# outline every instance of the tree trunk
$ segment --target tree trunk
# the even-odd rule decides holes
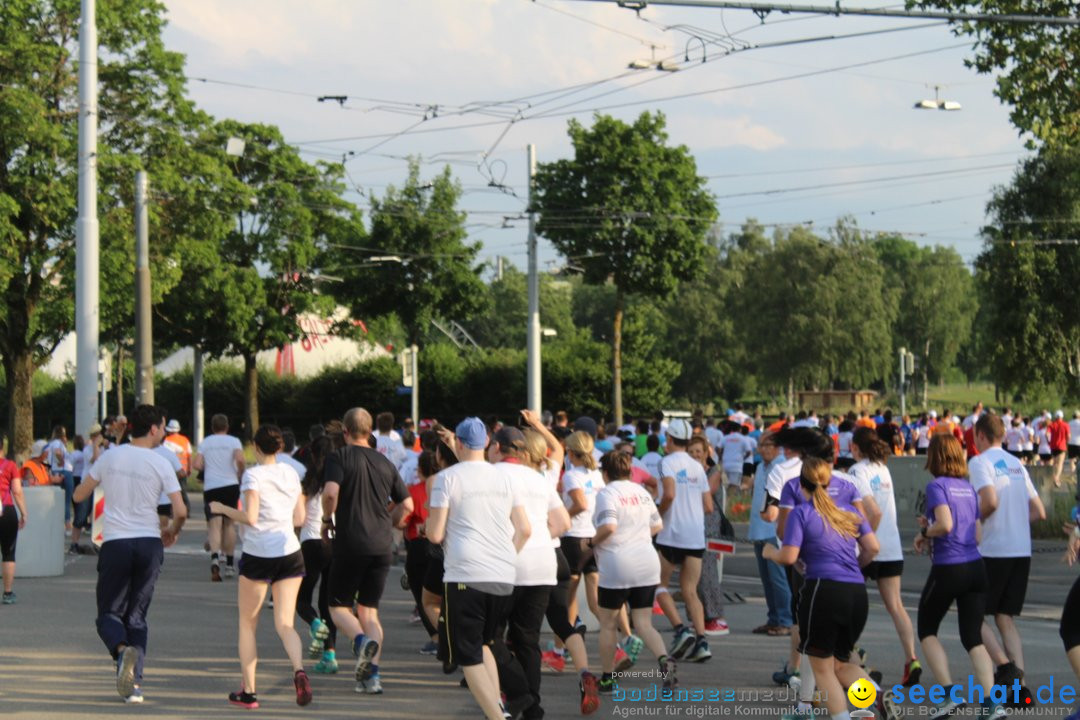
[[[787,395],[786,399],[787,403],[787,412],[789,417],[794,414],[795,397],[793,376],[789,375],[787,387]]]
[[[33,442],[33,406],[32,383],[34,368],[32,352],[28,351],[9,357],[4,355],[4,365],[9,413],[8,423],[9,445],[7,456],[13,459],[17,453],[23,457],[28,453]]]
[[[926,339],[922,365],[923,396],[922,403],[924,409],[928,407],[928,371],[930,351],[930,340]]]
[[[123,381],[124,373],[124,349],[122,343],[118,343],[116,368],[117,376],[116,388],[117,402],[117,415],[124,415]]]
[[[623,290],[618,288],[616,294],[616,299],[612,341],[613,351],[613,420],[620,427],[623,423],[622,382],[621,348],[622,340],[622,326],[624,313],[625,297]]]
[[[259,425],[258,394],[258,375],[256,363],[256,354],[244,354],[245,422],[246,429],[245,439],[250,441]]]

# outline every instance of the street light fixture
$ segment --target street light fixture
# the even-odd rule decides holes
[[[679,70],[680,66],[676,61],[670,60],[657,60],[655,54],[657,47],[654,45],[650,46],[652,58],[648,59],[639,58],[631,61],[627,67],[634,70],[655,69],[666,72],[674,72]]]
[[[940,90],[942,86],[934,85],[935,97],[933,100],[925,99],[915,102],[914,109],[938,110],[947,111],[958,111],[962,109],[960,102],[940,99]]]

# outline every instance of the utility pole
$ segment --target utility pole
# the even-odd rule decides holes
[[[899,350],[899,385],[900,407],[901,419],[906,413],[906,382],[905,378],[906,362],[906,348],[902,347]]]
[[[141,170],[136,172],[135,183],[136,253],[135,287],[136,291],[135,306],[135,339],[136,349],[135,400],[136,404],[154,404],[154,385],[152,351],[151,284],[149,258],[147,193],[148,189],[147,173]]]
[[[201,348],[197,345],[192,348],[194,353],[193,370],[193,417],[192,440],[197,448],[204,436],[204,421],[203,384],[204,358]]]
[[[419,429],[419,416],[418,361],[418,346],[414,344],[410,346],[409,355],[409,360],[411,368],[412,383],[411,388],[411,415],[414,429]]]
[[[539,312],[539,285],[535,212],[530,212],[528,230],[528,313],[527,336],[527,407],[537,413],[542,412],[541,399],[541,330]],[[527,148],[527,157],[529,177],[528,196],[530,210],[532,206],[536,169],[536,145],[530,144]]]
[[[79,45],[78,177],[78,217],[76,229],[76,361],[75,430],[77,434],[88,434],[90,426],[97,421],[98,411],[97,389],[99,329],[99,233],[97,206],[97,56],[98,48],[95,0],[82,0]]]

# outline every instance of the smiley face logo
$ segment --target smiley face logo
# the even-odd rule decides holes
[[[847,694],[849,700],[855,708],[864,709],[872,705],[876,698],[876,691],[872,683],[865,679],[859,679],[849,687]]]

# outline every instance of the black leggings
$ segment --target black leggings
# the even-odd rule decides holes
[[[2,514],[0,514],[0,555],[2,555],[2,562],[15,562],[15,552],[18,530],[18,521],[16,509],[14,505],[8,505],[3,508]]]
[[[1074,583],[1067,597],[1063,610],[1059,630],[1066,652],[1080,645],[1080,577]]]
[[[429,542],[424,538],[418,538],[411,540],[405,540],[406,548],[406,555],[405,572],[414,601],[422,623],[428,635],[433,636],[437,635],[437,630],[430,622],[422,606],[422,592],[424,588],[423,583],[428,564],[428,548]]]
[[[545,615],[548,623],[555,635],[563,642],[576,631],[569,619],[569,593],[570,569],[566,557],[560,548],[555,548],[557,564],[557,585],[551,590]]]
[[[941,622],[954,601],[956,602],[960,637],[963,647],[968,651],[982,644],[981,631],[985,611],[988,582],[983,560],[979,559],[968,563],[944,565],[933,565],[921,595],[918,610],[917,627],[919,640],[937,635]]]
[[[309,626],[317,618],[321,618],[328,626],[330,633],[324,644],[325,650],[334,650],[336,641],[336,627],[333,622],[328,605],[328,580],[331,555],[330,549],[319,539],[311,539],[303,542],[301,546],[306,572],[301,584],[297,599],[297,613]],[[319,587],[318,613],[311,603],[317,582]]]

